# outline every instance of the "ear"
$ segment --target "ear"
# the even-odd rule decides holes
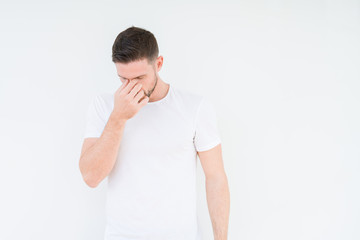
[[[161,69],[163,64],[163,56],[160,55],[157,59],[156,62],[156,69],[158,73]]]

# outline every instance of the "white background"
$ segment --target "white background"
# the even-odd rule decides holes
[[[360,239],[360,147],[360,73],[360,1],[341,0],[327,1],[314,0],[282,1],[182,1],[178,4],[171,1],[1,1],[0,14],[0,69],[0,181],[1,187],[0,210],[0,239],[73,240],[89,240],[102,239],[105,227],[105,203],[106,181],[93,190],[83,182],[78,166],[87,107],[91,98],[96,94],[115,91],[120,85],[114,65],[111,61],[111,48],[116,35],[132,25],[150,30],[157,39],[164,64],[159,74],[164,81],[180,88],[208,96],[216,108],[222,142],[224,163],[229,182],[231,199],[229,233],[229,240]],[[211,221],[207,210],[203,171],[198,161],[199,212],[205,240],[212,239]]]

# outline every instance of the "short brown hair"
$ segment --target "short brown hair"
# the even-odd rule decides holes
[[[156,39],[152,33],[144,29],[132,26],[118,34],[116,38],[112,47],[112,60],[115,64],[116,62],[125,63],[129,63],[129,62],[141,60],[145,58],[148,60],[148,63],[154,63],[159,54],[159,50],[158,45]]]

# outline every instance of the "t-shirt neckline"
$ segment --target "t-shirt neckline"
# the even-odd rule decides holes
[[[167,93],[166,96],[159,100],[154,102],[148,102],[147,105],[155,105],[162,104],[167,101],[167,98],[168,100],[170,94],[171,94],[172,89],[172,85],[170,84],[169,83],[169,88]]]

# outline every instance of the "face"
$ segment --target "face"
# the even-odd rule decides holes
[[[117,62],[115,64],[118,76],[123,84],[127,80],[142,84],[142,89],[146,95],[150,98],[150,96],[153,92],[156,86],[158,78],[157,73],[158,70],[156,66],[159,66],[159,58],[163,58],[161,56],[155,61],[154,65],[150,65],[146,59],[138,61],[131,62],[126,64]]]

